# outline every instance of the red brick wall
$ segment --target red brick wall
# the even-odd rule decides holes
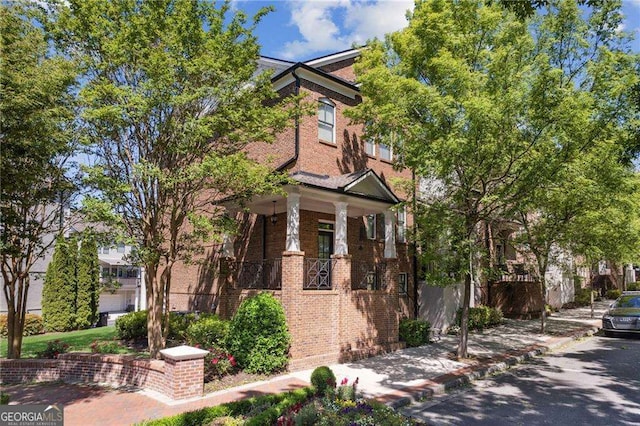
[[[130,355],[110,355],[79,353],[61,354],[57,360],[18,360],[0,359],[0,383],[47,382],[61,380],[67,382],[79,382],[103,384],[114,386],[131,385],[156,391],[175,399],[180,399],[202,395],[204,379],[204,359],[200,359],[176,362],[169,359],[165,361],[144,359],[137,359]]]

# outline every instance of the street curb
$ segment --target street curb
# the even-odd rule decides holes
[[[437,396],[443,395],[450,391],[469,385],[476,380],[480,380],[507,370],[516,365],[524,363],[535,357],[542,355],[582,338],[593,335],[601,329],[596,326],[586,326],[581,329],[562,336],[554,337],[544,344],[536,344],[517,350],[502,354],[496,355],[480,364],[465,367],[424,382],[418,385],[401,389],[389,394],[379,396],[375,399],[394,409],[398,409],[408,405],[425,401]]]

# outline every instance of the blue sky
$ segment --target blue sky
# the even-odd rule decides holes
[[[262,49],[262,55],[295,61],[301,61],[350,48],[354,44],[363,44],[369,39],[375,37],[381,38],[386,33],[398,30],[406,26],[405,12],[413,7],[413,0],[276,0],[269,1],[254,0],[233,0],[232,7],[246,11],[251,16],[263,6],[272,5],[276,10],[265,17],[256,30]],[[640,0],[623,0],[623,11],[626,16],[623,30],[634,33],[636,39],[633,44],[633,50],[640,53]]]

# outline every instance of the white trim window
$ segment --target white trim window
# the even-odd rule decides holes
[[[393,161],[393,150],[392,146],[381,143],[378,144],[379,154],[380,160],[389,161],[389,162]]]
[[[398,293],[401,295],[407,295],[408,293],[408,274],[405,272],[403,272],[398,274]]]
[[[319,139],[331,143],[335,143],[335,104],[327,98],[319,98],[318,113],[318,135]]]
[[[371,214],[366,216],[366,233],[367,239],[374,240],[376,239],[376,219],[377,219],[375,214]]]
[[[375,144],[376,143],[370,140],[366,140],[365,143],[365,152],[368,156],[375,157],[375,151],[376,153]]]
[[[406,243],[406,206],[402,206],[397,212],[397,236],[396,240],[400,243]]]

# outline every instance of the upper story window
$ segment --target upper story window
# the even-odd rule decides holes
[[[108,246],[101,246],[99,249],[99,254],[109,254],[110,252],[110,247]]]
[[[125,247],[124,243],[119,243],[117,247],[117,252],[122,254],[125,253]]]
[[[318,135],[320,140],[326,141],[331,143],[335,143],[335,104],[327,98],[322,98],[319,100],[318,113]]]
[[[378,146],[380,159],[383,160],[391,162],[393,160],[393,156],[392,147],[389,145],[384,144],[379,142]]]
[[[406,206],[403,206],[397,213],[397,242],[403,243],[406,242]]]
[[[375,157],[375,142],[368,140],[366,140],[365,143],[365,152],[368,156]]]

